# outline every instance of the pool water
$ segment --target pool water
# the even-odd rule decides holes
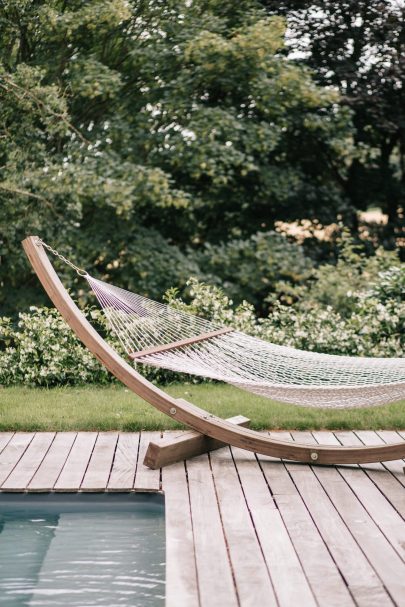
[[[0,499],[0,607],[42,606],[73,607],[106,606],[111,607],[163,607],[165,595],[165,547],[164,506],[162,496],[150,494],[32,494],[17,495],[1,494]]]

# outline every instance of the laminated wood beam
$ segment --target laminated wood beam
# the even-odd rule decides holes
[[[168,465],[194,457],[198,455],[224,447],[226,443],[191,430],[162,440],[158,443],[150,442],[144,459],[144,465],[152,469],[161,468]],[[243,416],[239,415],[226,420],[238,426],[248,427],[250,420]]]

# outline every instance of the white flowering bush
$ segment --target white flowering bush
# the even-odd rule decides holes
[[[286,345],[301,349],[340,355],[394,357],[403,357],[405,342],[405,267],[394,267],[378,274],[374,284],[369,285],[367,290],[349,294],[351,311],[343,313],[328,305],[314,299],[291,306],[283,305],[279,302],[275,302],[267,318],[256,318],[253,306],[245,302],[234,308],[232,300],[217,287],[211,287],[194,279],[189,281],[191,301],[188,305],[178,297],[175,291],[168,292],[167,298],[171,305],[216,321],[277,344]]]
[[[84,384],[90,382],[105,383],[110,381],[108,373],[82,344],[77,340],[69,327],[55,309],[31,307],[29,312],[20,314],[15,326],[9,318],[0,318],[0,381],[1,385],[9,385],[21,383],[28,385],[46,386]],[[99,312],[88,309],[85,314],[100,324],[102,320]]]
[[[8,317],[0,317],[0,385],[7,386],[19,384],[34,386],[52,387],[62,385],[105,384],[116,380],[80,342],[55,308],[31,307],[28,313],[20,313],[16,324]],[[117,338],[109,332],[104,315],[100,310],[88,307],[84,311],[85,316],[106,339],[120,354],[125,355]],[[161,383],[170,383],[182,377],[178,374],[138,364],[137,370],[149,379]],[[195,379],[183,376],[189,380],[196,381]]]

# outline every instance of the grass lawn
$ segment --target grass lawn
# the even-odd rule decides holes
[[[0,389],[0,431],[6,431],[119,430],[129,431],[169,429],[182,427],[123,387],[116,385],[108,387],[97,387],[40,389],[17,387]],[[202,384],[198,385],[178,384],[164,389],[173,396],[186,399],[221,417],[228,417],[238,414],[243,414],[252,420],[251,427],[255,429],[295,429],[299,430],[314,429],[405,429],[405,401],[372,409],[332,410],[306,408],[277,403],[222,384]]]

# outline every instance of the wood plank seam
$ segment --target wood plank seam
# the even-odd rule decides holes
[[[48,447],[42,457],[37,467],[33,473],[26,485],[26,490],[29,485],[34,477],[36,473],[42,464],[47,454],[51,448],[54,441],[55,441],[57,434],[55,431],[53,438],[50,443]]]
[[[41,465],[46,456],[54,441],[56,436],[56,432],[55,431],[54,435],[37,466],[37,468],[33,471],[32,475],[29,479],[26,484],[25,490],[27,490],[27,488]],[[3,483],[4,484],[6,483],[8,479],[14,471],[25,454],[27,450],[34,440],[38,433],[36,432],[27,447],[19,460],[16,465]]]
[[[143,432],[142,429],[139,433],[139,439],[138,444],[136,461],[134,475],[133,480],[133,484],[132,486],[134,491],[135,486],[139,463],[140,449],[141,445],[142,433]]]
[[[383,496],[390,503],[392,507],[396,510],[395,506],[390,502],[382,491],[380,487],[374,482],[369,473],[369,471],[360,464],[357,464],[356,467],[360,468],[369,479],[380,492]],[[384,466],[386,472],[392,477],[401,485],[400,481],[388,468]],[[334,435],[341,445],[342,443],[339,437],[335,432]],[[339,468],[337,468],[338,472],[342,477],[345,480]],[[356,432],[354,432],[355,436],[362,442],[360,437],[357,436]],[[368,511],[365,505],[363,504],[364,508]],[[385,463],[381,462],[382,466]],[[398,514],[402,517],[402,516],[399,512]]]
[[[28,442],[24,449],[20,455],[19,459],[17,461],[11,469],[6,477],[2,480],[1,487],[6,483],[8,479],[14,471],[16,467],[24,455],[33,440],[35,436],[35,433],[33,433],[30,440]],[[14,436],[17,436],[17,433],[15,433]]]
[[[392,507],[399,515],[405,521],[405,516],[399,511],[397,505],[391,497],[387,495],[379,485],[376,478],[374,478],[373,471],[380,471],[374,468],[370,470],[368,467],[361,466],[368,477],[373,483],[380,491],[389,502]],[[403,485],[397,476],[393,474],[392,469],[388,468],[384,466],[384,462],[381,462],[381,471],[388,474],[390,479],[393,479],[394,483],[397,483],[400,488],[403,489]],[[359,435],[358,431],[354,431],[355,436],[364,444],[366,444],[361,435]],[[374,434],[382,441],[381,437],[376,433]]]
[[[241,489],[252,524],[254,531],[259,547],[261,553],[263,558],[264,564],[269,576],[271,586],[273,590],[274,596],[277,597],[277,595],[274,583],[269,566],[267,562],[265,553],[260,540],[256,527],[252,511],[251,510],[243,484],[234,455],[232,448],[230,448],[231,454],[232,459],[235,467],[237,476],[241,487]],[[262,473],[265,482],[269,490],[269,494],[273,500],[274,505],[277,507],[270,490],[267,480],[264,476],[256,454],[254,454],[258,466]]]
[[[117,441],[116,439],[114,450],[113,457],[112,457],[109,471],[108,478],[105,487],[107,488],[105,489],[107,492],[108,485],[110,481],[111,476],[117,451],[119,440],[119,432],[117,435]]]
[[[394,605],[398,604],[393,595],[391,590],[387,585],[380,572],[372,562],[369,555],[362,544],[358,540],[354,532],[344,518],[335,504],[327,489],[319,478],[316,470],[316,466],[311,466],[312,471],[339,517],[350,534],[367,561],[369,565],[385,590]],[[376,523],[370,514],[356,494],[342,473],[339,466],[333,466],[333,467],[342,479],[346,486],[359,504],[362,507],[374,526],[378,529],[381,535],[393,551],[396,555],[397,553],[381,529]],[[335,431],[333,434],[340,444],[342,443]],[[353,464],[347,467],[352,468]],[[358,464],[354,465],[359,468]]]
[[[198,602],[200,606],[202,601],[201,597],[200,582],[195,548],[196,544],[196,538],[194,521],[192,505],[191,499],[191,495],[189,481],[189,477],[187,467],[187,463],[188,462],[184,461],[184,465],[187,482],[188,504],[190,515],[191,524],[193,541],[194,549],[194,563],[196,574],[197,584],[198,598]]]
[[[94,442],[92,447],[91,452],[88,458],[86,467],[85,467],[82,478],[81,479],[79,484],[78,491],[81,490],[82,484],[86,476],[95,448],[98,438],[100,434],[98,431]]]
[[[384,434],[381,434],[381,431],[380,431],[376,433],[381,437],[385,444],[388,444],[388,441],[385,440]],[[396,431],[396,432],[401,439],[404,440],[404,437],[402,432],[400,432]],[[403,459],[401,460],[405,462],[405,458],[401,458]]]
[[[381,534],[392,548],[398,555],[401,560],[405,563],[404,554],[398,551],[398,547],[393,544],[384,527],[376,518],[375,514],[370,509],[370,507],[366,501],[358,494],[348,478],[346,476],[344,472],[346,468],[339,467],[337,471],[356,499],[361,505],[371,520],[379,530]],[[385,501],[392,507],[392,505],[381,490],[379,486],[374,483],[367,473],[367,471],[360,465],[356,465],[355,468],[364,475]],[[343,444],[341,438],[335,434],[340,443]],[[400,514],[397,515],[403,520]],[[352,467],[349,468],[351,471]],[[357,437],[359,441],[361,440]]]
[[[15,435],[15,432],[12,432],[10,436],[6,442],[4,444],[0,450],[0,455],[3,451],[8,445]]]
[[[391,595],[384,582],[381,578],[378,572],[373,565],[370,560],[367,554],[363,548],[358,542],[356,537],[352,531],[335,505],[333,501],[328,493],[326,489],[318,479],[313,466],[311,466],[312,471],[317,479],[321,486],[344,525],[361,551],[372,569],[382,584],[393,603],[396,604],[395,600]],[[345,483],[353,494],[355,498],[359,501],[356,495],[341,473],[340,466],[332,466],[340,476]],[[335,431],[333,434],[339,443],[342,444],[342,443]],[[356,464],[357,468],[360,465]],[[366,513],[370,516],[368,512]]]
[[[293,476],[288,468],[287,461],[281,460],[286,471],[297,492],[313,523],[330,557],[334,563],[337,570],[346,585],[349,592],[354,602],[357,604],[356,598],[343,572],[321,530],[307,503],[301,494]],[[335,511],[344,527],[347,531],[352,536],[353,540],[357,543],[335,506],[326,493],[323,487],[314,473],[314,475],[321,489],[325,494]],[[292,440],[295,440],[293,436],[289,433]],[[336,468],[336,466],[331,466],[332,468]],[[307,464],[303,465],[307,467]],[[311,470],[313,471],[312,465]]]
[[[142,470],[144,455],[147,448],[145,444],[155,440],[157,434],[159,439],[162,439],[163,435],[162,431],[160,430],[150,433],[140,432],[138,453],[137,458],[136,471],[134,481],[134,490],[136,491],[143,490],[162,491],[162,474],[161,469],[153,470],[144,466],[145,470]],[[158,472],[158,477],[157,488],[154,487],[154,481],[151,487],[150,482],[153,477],[152,472]],[[147,478],[146,485],[142,486],[143,481],[139,481],[139,476]]]
[[[240,600],[234,567],[231,556],[230,549],[223,522],[223,518],[215,480],[215,476],[213,472],[212,464],[211,459],[211,455],[212,454],[208,453],[209,468],[211,473],[214,490],[221,526],[226,548],[227,555],[229,563],[234,586],[236,596],[239,607],[240,605]],[[227,448],[229,449],[229,445]]]
[[[307,575],[305,565],[302,560],[294,542],[294,540],[283,516],[282,511],[277,502],[277,496],[273,494],[268,480],[264,471],[262,463],[257,454],[255,454],[256,461],[260,469],[276,508],[279,514],[295,554],[300,565],[315,602],[318,604],[317,597],[311,582]],[[319,531],[318,527],[315,525],[317,531],[324,545],[327,547],[326,543]],[[283,460],[280,460],[280,465],[282,465],[291,479],[291,477],[288,471]],[[301,501],[308,512],[313,522],[315,523],[305,503],[301,497]],[[340,572],[334,560],[332,559],[335,564],[337,570]],[[296,487],[297,494],[300,495],[297,488]]]
[[[69,453],[68,453],[64,463],[60,470],[58,475],[54,483],[53,487],[55,487],[64,469],[69,458],[73,448],[76,442],[78,436],[78,432],[76,432],[76,435],[69,450]]]

